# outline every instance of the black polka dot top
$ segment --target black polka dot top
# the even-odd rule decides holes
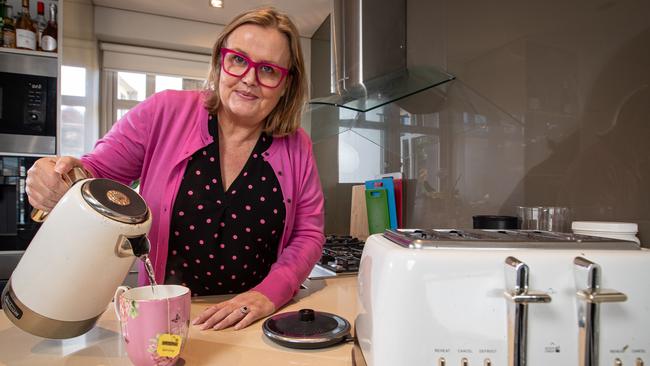
[[[169,284],[181,284],[190,288],[193,296],[212,295],[244,292],[257,285],[268,273],[276,259],[285,221],[285,209],[280,185],[270,164],[263,159],[262,153],[271,146],[272,136],[262,133],[242,170],[225,192],[223,187],[220,167],[217,124],[216,117],[208,120],[210,134],[214,137],[214,142],[193,154],[190,158],[175,200],[170,228],[169,249],[165,280]]]

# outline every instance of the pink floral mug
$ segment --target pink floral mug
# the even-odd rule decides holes
[[[189,326],[191,298],[190,291],[187,287],[176,285],[157,285],[132,288],[121,286],[117,288],[114,297],[115,311],[121,327],[121,334],[126,346],[128,357],[135,366],[170,366],[175,364],[186,341]]]

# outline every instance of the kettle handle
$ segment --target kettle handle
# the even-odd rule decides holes
[[[118,321],[122,321],[120,314],[121,312],[119,298],[123,293],[131,289],[130,288],[129,286],[118,286],[114,294],[113,300],[114,304],[114,310]]]
[[[68,188],[72,187],[75,183],[81,180],[86,179],[91,177],[91,175],[88,171],[81,167],[77,166],[65,174],[62,174],[61,176],[63,180],[68,186]],[[34,208],[32,211],[30,216],[33,221],[40,223],[44,221],[49,213],[50,212],[42,210]]]

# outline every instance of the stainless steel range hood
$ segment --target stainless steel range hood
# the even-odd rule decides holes
[[[331,91],[333,95],[327,97],[311,99],[310,104],[322,104],[336,106],[360,112],[365,112],[455,79],[453,76],[432,67],[422,66],[414,68],[406,68],[406,0],[332,0],[331,23]]]

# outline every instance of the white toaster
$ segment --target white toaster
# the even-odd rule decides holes
[[[419,365],[428,366],[616,366],[650,366],[650,251],[640,248],[636,243],[561,233],[522,231],[443,230],[410,230],[371,235],[366,241],[359,270],[359,312],[355,324],[357,340],[366,364],[373,366]]]

